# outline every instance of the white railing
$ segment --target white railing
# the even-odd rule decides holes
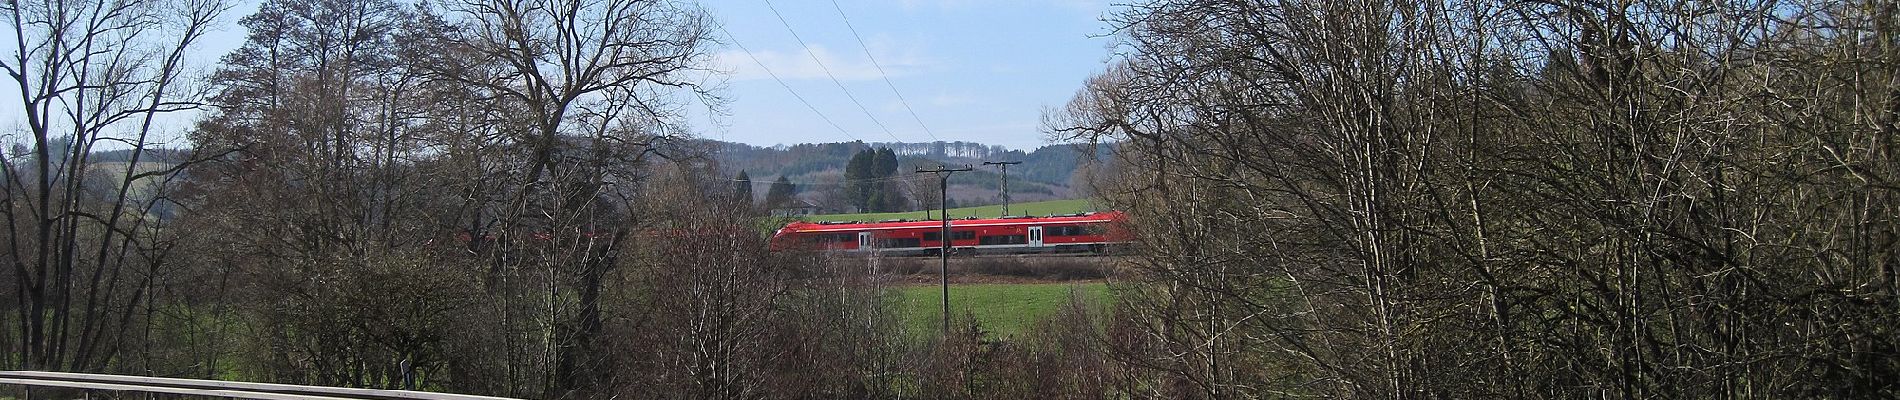
[[[241,399],[278,400],[342,400],[346,399],[391,400],[514,400],[509,398],[397,390],[382,390],[225,381],[96,374],[32,371],[0,371],[0,384],[27,386],[27,399],[31,399],[32,387],[49,387],[81,390],[89,398],[92,391],[140,392]]]

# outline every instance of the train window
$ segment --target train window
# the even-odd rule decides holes
[[[856,239],[856,235],[851,233],[831,233],[827,234],[812,234],[804,237],[803,240],[810,243],[820,244],[829,243],[839,243],[854,242]]]
[[[922,247],[919,238],[892,238],[890,239],[881,239],[878,243],[878,247],[883,248],[907,248]]]
[[[996,236],[982,236],[979,245],[1014,245],[1027,243],[1027,237],[1023,235],[1000,235]]]
[[[952,240],[968,240],[975,239],[976,237],[975,231],[965,230],[958,231],[952,231]],[[924,241],[939,241],[940,235],[938,231],[925,232],[922,239]]]
[[[1101,233],[1101,228],[1092,225],[1088,226],[1051,226],[1045,228],[1045,236],[1075,236],[1096,235]]]

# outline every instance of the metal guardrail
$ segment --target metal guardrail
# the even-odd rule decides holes
[[[262,383],[115,375],[33,371],[0,371],[0,384],[28,386],[28,398],[31,399],[31,387],[51,387],[95,391],[115,391],[171,394],[241,399],[276,400],[513,400],[509,398],[414,391],[347,388]]]

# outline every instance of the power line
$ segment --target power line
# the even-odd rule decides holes
[[[850,22],[847,15],[838,4],[836,0],[832,0],[831,3],[848,29],[860,45],[866,55],[878,72],[883,81],[913,118],[933,141],[939,140],[921,119],[908,102],[901,94],[889,78],[889,74],[884,71],[869,49],[868,45]]]
[[[796,186],[824,186],[845,185],[855,183],[871,183],[894,182],[919,181],[932,178],[927,176],[907,176],[895,175],[890,177],[876,178],[852,179],[844,179],[834,182],[799,182],[787,181]],[[741,180],[730,178],[718,178],[714,180],[721,180],[731,182],[738,182]],[[771,180],[759,180],[755,179],[748,181],[758,183],[771,183]]]
[[[893,134],[891,130],[875,117],[851,92],[819,58],[812,49],[796,32],[785,18],[772,4],[769,0],[763,1],[768,8],[788,31],[791,35],[827,76],[846,96],[853,103],[877,126],[896,142],[904,142]]]
[[[796,99],[824,121],[854,141],[860,140],[832,120],[814,106],[762,62],[733,35],[721,25],[719,28],[729,40],[752,60],[775,81]]]

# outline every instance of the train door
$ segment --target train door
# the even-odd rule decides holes
[[[1039,226],[1028,227],[1028,247],[1041,247],[1043,244],[1043,227]]]
[[[862,251],[870,251],[875,249],[874,244],[875,244],[872,232],[858,232],[858,249]]]

